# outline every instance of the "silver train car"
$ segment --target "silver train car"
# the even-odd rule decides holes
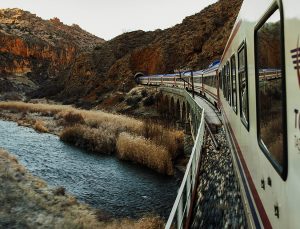
[[[199,93],[212,103],[221,111],[229,142],[232,149],[234,163],[241,186],[242,194],[246,211],[249,221],[249,226],[253,228],[300,228],[300,171],[300,0],[244,0],[237,19],[226,46],[220,62],[216,62],[206,69],[191,73],[187,72],[165,75],[139,77],[139,84],[160,85],[185,88]]]

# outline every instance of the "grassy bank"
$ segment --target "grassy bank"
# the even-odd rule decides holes
[[[5,151],[0,150],[0,201],[1,205],[0,210],[0,228],[92,228],[120,229],[135,228],[137,229],[144,228],[154,229],[159,228],[164,228],[164,223],[161,218],[154,216],[144,217],[138,220],[126,219],[114,220],[116,219],[109,219],[100,211],[78,202],[73,196],[66,194],[62,188],[54,189],[50,189],[45,182],[33,176],[20,164],[16,158]]]
[[[148,120],[146,121],[139,120],[123,115],[113,114],[97,110],[83,110],[74,108],[70,106],[46,104],[38,104],[18,102],[0,102],[0,110],[11,112],[5,116],[23,125],[30,126],[41,132],[48,132],[58,134],[62,140],[69,143],[96,153],[117,154],[120,159],[142,164],[159,172],[165,174],[172,175],[174,171],[173,166],[173,161],[181,151],[182,153],[184,133],[181,131],[165,128]]]

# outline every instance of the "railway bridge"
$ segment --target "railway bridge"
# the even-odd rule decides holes
[[[171,114],[171,117],[175,120],[177,124],[185,128],[190,130],[194,141],[197,135],[197,130],[199,129],[201,121],[203,110],[201,106],[197,103],[187,91],[178,88],[164,87],[160,87],[160,92],[161,96],[159,97],[158,106],[160,107],[162,114]]]

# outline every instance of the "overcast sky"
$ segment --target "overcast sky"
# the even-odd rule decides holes
[[[57,16],[63,23],[70,25],[74,23],[93,34],[106,40],[108,40],[124,32],[132,31],[140,29],[147,31],[151,30],[168,28],[182,21],[185,17],[198,12],[205,7],[217,1],[218,0],[0,0],[0,8],[20,8],[36,14],[44,19],[49,19]]]

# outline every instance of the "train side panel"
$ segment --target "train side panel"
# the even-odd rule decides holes
[[[300,24],[299,1],[295,0],[283,1],[285,18],[284,22],[285,26],[285,54],[286,76],[287,82],[286,86],[287,102],[287,112],[288,146],[288,177],[285,189],[287,197],[287,203],[286,208],[282,210],[289,214],[290,228],[299,228],[300,210],[299,212],[300,200],[299,194],[300,192],[300,117],[300,45]]]

